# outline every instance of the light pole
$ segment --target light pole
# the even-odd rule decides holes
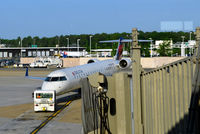
[[[58,46],[59,48],[60,39],[59,35],[57,39],[58,39]]]
[[[191,40],[191,36],[192,32],[190,32],[190,38],[189,43],[190,55],[190,57],[192,53]]]
[[[59,46],[60,42],[60,36],[58,36],[58,51],[57,55],[60,56],[60,48],[59,50],[60,44]]]
[[[65,38],[67,39],[67,44],[68,50],[69,52],[69,38]]]
[[[191,36],[192,32],[190,32],[190,42],[191,40]]]
[[[185,36],[181,36],[182,40],[181,49],[181,56],[185,56],[185,52],[184,41]]]
[[[151,58],[153,54],[152,49],[153,49],[152,42],[152,38],[148,38],[151,40],[150,49],[151,51],[150,56]]]
[[[171,56],[172,58],[173,50],[173,42],[171,37],[170,39],[170,44],[171,52]]]
[[[24,40],[20,38],[21,42],[20,40],[21,44],[21,58],[22,56],[22,40]]]
[[[77,39],[77,43],[78,53],[78,58],[80,56],[79,51],[79,43],[80,39]]]
[[[96,52],[96,56],[98,57],[98,51],[97,51]],[[96,51],[97,50],[97,44],[96,42]]]
[[[36,45],[35,44],[35,39],[33,39],[33,45]],[[34,46],[34,47],[35,47],[36,46]]]
[[[90,36],[90,58],[91,56],[91,38],[94,36]]]

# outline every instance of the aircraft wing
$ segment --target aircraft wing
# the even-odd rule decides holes
[[[28,68],[26,68],[25,78],[38,80],[43,80],[44,82],[45,78],[43,77],[37,77],[29,76],[28,73]]]
[[[105,41],[99,41],[99,43],[110,43],[119,42],[119,40],[109,40]],[[120,42],[133,42],[133,40],[131,39],[124,39]],[[154,40],[152,40],[138,40],[138,42],[150,42]]]

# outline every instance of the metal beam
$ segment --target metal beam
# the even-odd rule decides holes
[[[140,88],[141,83],[140,79],[141,71],[142,70],[140,60],[141,60],[140,53],[140,46],[138,44],[138,32],[136,28],[133,28],[132,31],[132,40],[133,40],[131,48],[132,70],[133,78],[132,76],[133,83],[133,102],[134,102],[133,106],[134,111],[133,116],[134,116],[135,134],[143,134],[143,127],[142,122],[141,105],[141,86]]]

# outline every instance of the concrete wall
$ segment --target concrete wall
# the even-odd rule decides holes
[[[80,58],[62,58],[63,62],[63,67],[71,67],[75,66],[80,65]]]
[[[143,68],[155,68],[168,64],[182,59],[186,57],[155,57],[151,58],[147,57],[149,58],[141,58],[141,64]]]
[[[27,64],[31,63],[35,61],[35,58],[20,58],[20,63],[23,64]]]
[[[185,57],[154,57],[152,58],[141,58],[141,64],[143,68],[153,68],[160,67],[160,66],[168,64],[173,62],[184,58]],[[90,58],[62,58],[63,62],[63,67],[72,67],[74,66],[86,64],[89,59],[97,59],[95,58],[96,57],[92,58],[88,57]],[[21,60],[20,60],[22,64],[25,64],[34,62],[35,58],[21,58]],[[99,60],[104,60],[111,59],[113,58],[96,58]]]

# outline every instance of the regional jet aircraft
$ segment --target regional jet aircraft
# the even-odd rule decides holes
[[[99,72],[107,76],[112,75],[112,74],[121,70],[129,68],[131,65],[131,60],[129,59],[122,59],[123,43],[122,45],[123,40],[121,37],[120,40],[118,40],[119,43],[116,55],[114,59],[112,59],[100,61],[96,59],[90,59],[87,63],[87,64],[82,65],[69,68],[66,68],[51,72],[46,78],[34,77],[32,77],[28,76],[28,71],[27,69],[26,76],[28,78],[35,79],[39,79],[44,80],[43,84],[42,85],[41,90],[54,90],[56,91],[56,95],[59,95],[64,93],[69,92],[75,89],[81,88],[80,81],[83,78],[89,77],[88,76],[97,72]]]

